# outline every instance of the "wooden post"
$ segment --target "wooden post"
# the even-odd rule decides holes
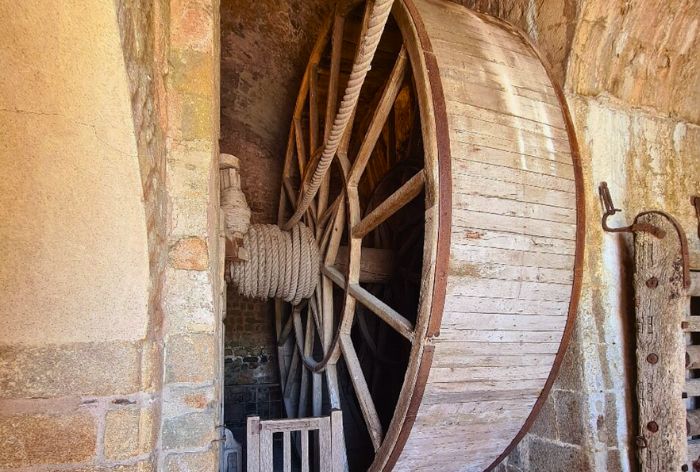
[[[348,468],[346,460],[343,424],[342,411],[335,408],[331,413],[331,428],[332,472],[346,472]]]
[[[260,472],[260,467],[259,461],[260,457],[260,418],[257,416],[249,416],[247,419],[247,472]]]
[[[331,469],[332,458],[331,441],[331,421],[330,417],[325,417],[320,419],[319,430],[319,454],[320,470],[325,471],[330,471]]]
[[[665,237],[660,239],[646,232],[635,232],[635,266],[634,283],[635,289],[637,358],[638,436],[637,441],[640,472],[680,471],[687,459],[686,414],[682,396],[685,378],[685,346],[681,323],[685,315],[687,300],[685,294],[681,239],[672,221],[663,214],[653,212],[640,214],[634,222],[649,224],[665,231]]]

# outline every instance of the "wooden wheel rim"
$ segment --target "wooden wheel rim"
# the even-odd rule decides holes
[[[438,61],[417,7],[412,0],[396,0],[392,14],[401,31],[417,91],[424,145],[424,174],[426,197],[425,241],[423,259],[422,287],[408,368],[394,414],[370,470],[388,470],[395,466],[408,439],[419,411],[433,361],[435,348],[434,341],[440,334],[449,270],[452,224],[452,185],[450,128]],[[558,349],[550,371],[530,414],[526,417],[521,428],[501,453],[493,456],[491,465],[483,468],[489,470],[514,447],[530,426],[546,397],[556,376],[571,335],[580,293],[584,218],[582,203],[582,180],[577,145],[570,117],[562,92],[545,67],[564,119],[570,149],[576,190],[576,232],[572,282],[566,322]],[[352,185],[346,188],[349,235],[358,223],[359,208],[355,206]],[[506,24],[490,18],[479,16],[481,20],[521,38],[540,61],[539,55],[523,34]],[[343,317],[354,308],[355,298],[349,292],[348,288],[358,274],[346,274]],[[334,25],[328,21],[311,56],[321,54],[323,45]],[[421,10],[437,3],[433,0],[417,0]],[[284,193],[283,189],[280,205],[280,221],[283,221]],[[340,328],[334,338],[334,344],[342,346]],[[302,84],[302,91],[309,83],[308,68]],[[294,115],[305,104],[301,94]],[[360,3],[353,0],[350,5]]]

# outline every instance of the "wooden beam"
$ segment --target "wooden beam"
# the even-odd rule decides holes
[[[259,472],[260,468],[260,418],[256,416],[251,416],[247,418],[247,425],[246,429],[247,433],[247,458],[248,470]]]
[[[637,443],[642,445],[637,451],[640,472],[657,472],[660,465],[669,470],[681,470],[687,459],[686,414],[682,393],[685,387],[685,368],[683,359],[686,347],[683,332],[679,328],[687,310],[687,298],[679,295],[684,293],[683,281],[681,240],[672,222],[664,215],[657,213],[646,213],[636,217],[635,223],[650,224],[665,231],[666,235],[662,240],[646,232],[636,232],[634,237],[635,253],[635,271],[634,276],[636,319],[638,426],[640,437]]]
[[[342,334],[340,338],[340,345],[351,379],[357,398],[367,426],[369,435],[375,451],[377,451],[381,445],[383,434],[382,427],[374,404],[370,393],[358,358],[353,345],[349,334]]]
[[[332,472],[345,472],[347,469],[347,459],[345,450],[344,429],[342,411],[334,408],[331,412],[331,437],[332,459]]]
[[[400,188],[373,210],[352,229],[352,236],[361,239],[390,217],[397,211],[420,194],[424,186],[424,171],[422,170],[400,187]]]

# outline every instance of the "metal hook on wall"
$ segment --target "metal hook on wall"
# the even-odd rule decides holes
[[[607,220],[610,217],[621,211],[621,209],[615,208],[606,182],[604,180],[599,186],[599,194],[604,211],[602,218],[602,227],[607,232],[627,232],[631,233],[638,232],[647,232],[660,239],[664,238],[667,233],[663,230],[650,224],[642,223],[637,223],[627,226],[615,228],[609,226]]]

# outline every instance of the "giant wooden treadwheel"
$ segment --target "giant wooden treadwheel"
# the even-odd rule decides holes
[[[292,308],[277,300],[276,314],[280,369],[286,411],[290,417],[316,415],[343,407],[351,468],[377,470],[453,470],[480,471],[490,468],[523,435],[545,398],[558,369],[570,333],[579,293],[583,219],[581,179],[575,140],[564,100],[533,47],[520,32],[504,23],[442,0],[396,0],[357,106],[328,173],[302,219],[315,235],[322,259],[321,278],[311,299]],[[328,137],[358,40],[366,29],[371,5],[343,2],[323,29],[313,51],[301,85],[288,142],[280,199],[279,224],[283,227],[298,204]],[[355,459],[363,450],[351,445],[354,428],[361,444],[364,436],[371,464]]]

